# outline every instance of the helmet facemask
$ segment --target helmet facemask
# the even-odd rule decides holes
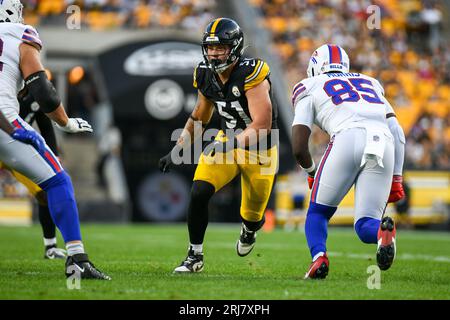
[[[18,0],[3,0],[0,4],[0,23],[2,22],[19,23],[23,23],[23,16],[22,18],[23,7],[22,3]]]
[[[232,41],[233,43],[220,42],[219,39],[211,39],[210,37],[206,37],[206,38],[202,43],[202,49],[204,60],[207,66],[214,72],[218,73],[218,74],[222,73],[226,70],[241,56],[243,52],[242,45],[243,38],[242,37],[236,40]],[[211,59],[208,53],[208,45],[220,45],[228,45],[230,51],[224,61],[216,58]]]

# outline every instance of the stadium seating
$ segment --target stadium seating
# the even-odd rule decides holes
[[[290,87],[306,76],[306,69],[309,57],[314,49],[326,42],[333,42],[344,47],[350,55],[353,70],[363,72],[381,80],[385,87],[386,95],[396,110],[399,119],[407,134],[420,120],[424,113],[430,113],[448,125],[450,110],[450,99],[449,58],[444,53],[450,45],[442,36],[440,47],[428,45],[430,38],[428,31],[430,27],[424,19],[416,22],[412,18],[418,13],[423,14],[426,9],[441,9],[431,1],[408,0],[404,1],[343,1],[313,0],[301,1],[273,0],[267,1],[251,0],[249,1],[263,17],[259,24],[271,31],[273,42],[273,51],[283,62]],[[428,131],[432,144],[441,139],[445,140],[443,153],[448,162],[433,163],[429,169],[450,170],[450,138],[447,130],[429,127]],[[380,28],[371,30],[365,24],[372,13],[365,10],[372,3],[379,6],[381,14]],[[420,39],[419,44],[409,40],[414,32],[414,39]],[[420,168],[420,158],[413,168]],[[413,136],[409,136],[410,140],[417,142]],[[321,25],[320,20],[329,22]],[[320,151],[314,157],[321,157]],[[320,142],[315,139],[314,144]]]

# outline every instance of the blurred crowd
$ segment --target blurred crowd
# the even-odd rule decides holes
[[[248,0],[264,16],[259,25],[270,30],[273,39],[272,50],[283,63],[289,87],[306,77],[306,71],[310,56],[315,49],[325,43],[334,43],[343,47],[349,55],[352,70],[364,73],[380,80],[385,88],[386,96],[394,107],[407,136],[406,169],[431,169],[450,170],[450,43],[443,34],[442,25],[445,12],[439,1],[397,0]],[[314,131],[315,157],[319,159],[328,141],[328,137]]]
[[[108,30],[116,28],[148,28],[157,26],[167,28],[177,28],[197,30],[198,26],[202,26],[212,19],[211,11],[213,10],[216,4],[215,0],[21,0],[25,7],[25,12],[26,22],[33,25],[60,25],[65,24],[66,18],[71,15],[75,18],[79,13],[82,27],[87,27],[94,30]],[[74,5],[78,7],[71,7]]]

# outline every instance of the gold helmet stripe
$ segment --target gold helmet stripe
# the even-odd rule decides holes
[[[210,36],[213,37],[215,36],[215,31],[219,23],[222,19],[223,18],[219,18],[215,20],[211,28],[210,32]]]

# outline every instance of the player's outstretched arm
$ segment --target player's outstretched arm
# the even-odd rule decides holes
[[[159,169],[164,173],[170,171],[170,167],[173,163],[173,157],[179,155],[180,151],[189,146],[193,143],[196,137],[195,130],[195,122],[197,121],[201,122],[203,128],[208,124],[212,116],[214,109],[213,103],[206,98],[199,90],[198,93],[198,97],[196,105],[192,113],[188,119],[182,132],[176,144],[170,152],[159,160]],[[202,137],[200,133],[198,138]]]
[[[30,93],[49,118],[56,122],[61,130],[72,133],[81,132],[93,132],[92,128],[88,122],[80,118],[69,118],[66,113],[59,97],[54,87],[47,77],[40,59],[40,52],[36,47],[23,42],[20,46],[20,67],[22,75],[25,80],[25,84]]]
[[[309,140],[314,117],[313,100],[311,96],[306,96],[295,102],[295,114],[292,126],[292,148],[294,156],[297,162],[308,174],[308,181],[309,187],[311,190],[313,183],[316,170],[315,164],[309,150]]]

